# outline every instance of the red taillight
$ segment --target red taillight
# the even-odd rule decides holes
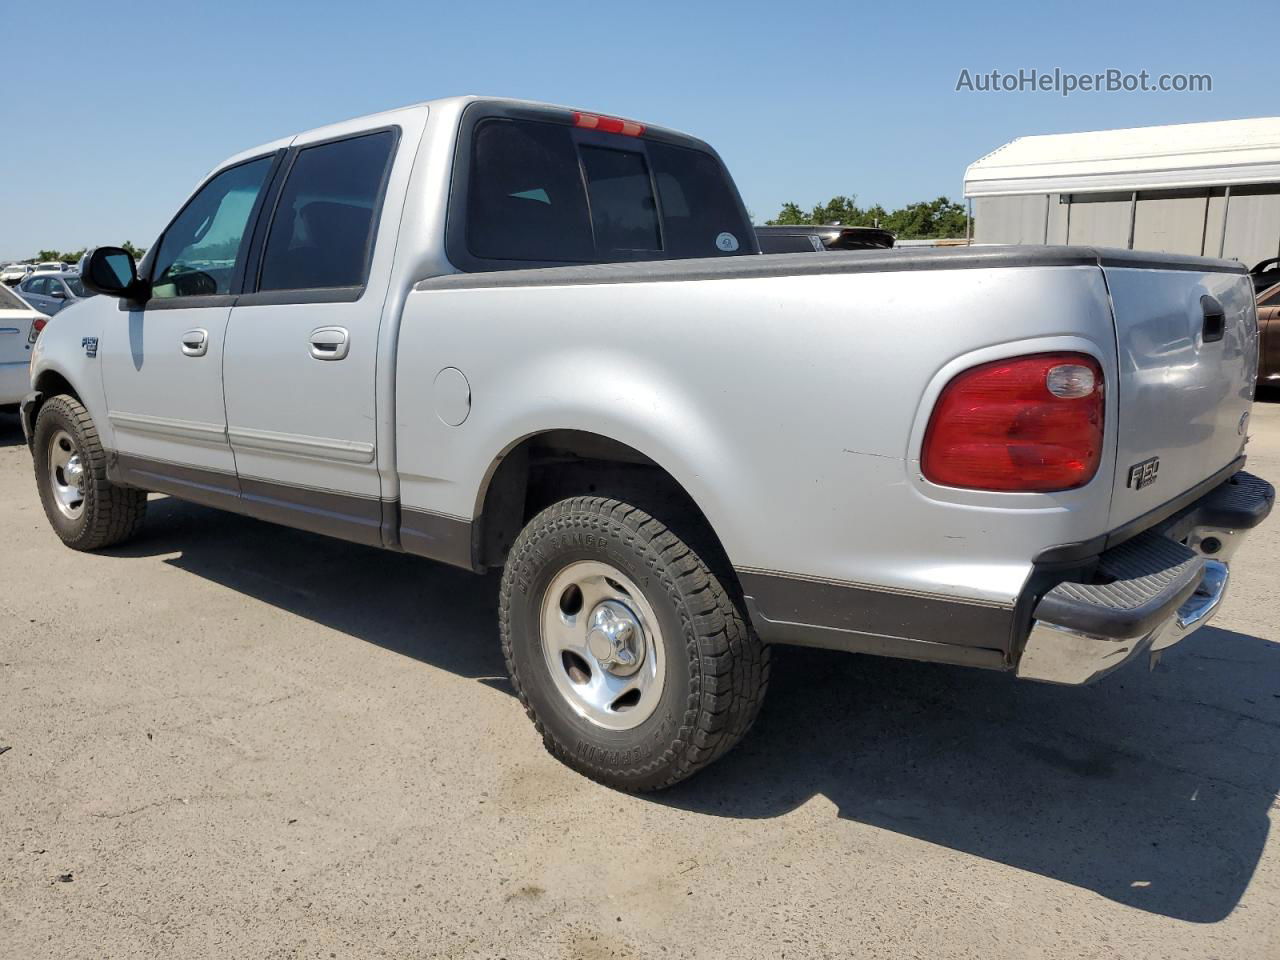
[[[42,330],[44,329],[48,322],[48,318],[43,316],[37,316],[32,322],[28,338],[28,344],[34,344]]]
[[[923,475],[934,484],[991,491],[1046,492],[1081,487],[1092,479],[1102,458],[1104,399],[1102,370],[1094,358],[1080,353],[1054,353],[1020,357],[980,365],[958,375],[946,385],[936,404],[925,435],[921,459]]]
[[[641,136],[645,130],[645,126],[634,121],[613,117],[575,111],[573,115],[573,124],[578,127],[629,136]]]

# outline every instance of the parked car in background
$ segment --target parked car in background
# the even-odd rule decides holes
[[[16,289],[32,306],[51,317],[67,306],[93,295],[84,288],[80,275],[69,273],[39,272],[31,275],[17,285]]]
[[[1280,380],[1280,277],[1276,283],[1260,292],[1257,297],[1257,306],[1259,337],[1259,359],[1258,380],[1260,384],[1270,381]]]
[[[1274,285],[1280,282],[1280,257],[1272,257],[1258,263],[1251,269],[1250,274],[1256,294],[1260,294]]]
[[[24,263],[11,263],[4,266],[0,273],[0,282],[11,286],[16,284],[35,271],[32,265]]]
[[[541,103],[458,97],[348,121],[250,149],[217,166],[174,216],[140,267],[123,248],[97,247],[82,275],[102,295],[55,319],[32,350],[32,390],[20,405],[40,498],[53,532],[74,550],[105,548],[139,532],[151,491],[473,570],[503,569],[497,628],[514,690],[553,755],[597,781],[632,791],[668,787],[723,755],[750,729],[768,683],[770,643],[791,643],[1007,671],[1025,679],[1081,685],[1147,653],[1157,654],[1210,621],[1222,600],[1234,549],[1271,510],[1272,486],[1241,471],[1258,357],[1253,291],[1244,266],[1226,261],[1084,246],[870,251],[856,255],[762,256],[746,210],[721,160],[706,143],[673,130]],[[458,731],[458,742],[483,745],[485,731]]]
[[[0,286],[0,409],[15,406],[30,389],[28,372],[31,348],[49,319],[5,286]]]
[[[895,237],[891,232],[877,228],[865,227],[849,227],[838,225],[767,225],[754,227],[762,253],[819,252],[825,250],[859,250],[892,248],[895,244]]]
[[[35,269],[36,272],[62,272],[66,269],[66,265],[60,261],[46,261],[36,264]]]

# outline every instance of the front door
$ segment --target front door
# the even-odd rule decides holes
[[[384,196],[396,151],[397,131],[384,129],[293,147],[267,231],[257,274],[231,312],[224,367],[227,427],[239,475],[243,510],[261,518],[374,545],[382,543],[382,504],[376,450],[375,382],[379,327],[389,279],[398,215],[383,217]]]
[[[121,477],[127,483],[219,506],[234,506],[238,491],[234,461],[226,430],[222,369],[225,336],[235,292],[242,280],[249,231],[276,157],[269,155],[226,168],[201,187],[166,230],[151,261],[151,298],[143,305],[125,301],[104,328],[98,351]]]

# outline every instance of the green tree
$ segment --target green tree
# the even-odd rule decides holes
[[[891,231],[900,239],[964,237],[966,229],[966,214],[964,206],[943,196],[928,202],[914,203],[893,211],[887,211],[879,203],[866,208],[858,207],[855,196],[835,196],[823,204],[817,204],[806,214],[796,203],[785,203],[776,218],[769,220],[769,224],[793,225],[814,224],[839,224],[849,226],[878,226]]]
[[[129,240],[121,244],[121,248],[134,257],[135,261],[141,260],[147,250],[134,246]]]

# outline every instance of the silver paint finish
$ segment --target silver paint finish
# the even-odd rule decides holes
[[[1243,452],[1246,441],[1237,428],[1252,404],[1258,358],[1258,341],[1252,288],[1247,277],[1224,274],[1106,268],[1106,278],[1115,309],[1119,380],[1110,391],[1117,396],[1120,414],[1114,497],[1108,524],[1114,528],[1158,506],[1232,461]],[[1214,296],[1226,313],[1226,331],[1221,341],[1203,342],[1204,315],[1201,296]],[[1125,484],[1129,467],[1159,456],[1157,481],[1139,490]]]
[[[919,476],[919,449],[934,399],[955,372],[988,360],[1046,350],[1079,350],[1097,357],[1107,379],[1115,379],[1114,333],[1101,269],[1082,266],[909,271],[677,282],[416,290],[406,305],[399,347],[402,370],[415,358],[434,358],[466,371],[475,395],[485,397],[458,429],[413,412],[432,408],[431,383],[409,375],[398,381],[398,460],[402,504],[457,516],[475,516],[491,463],[521,438],[552,429],[583,430],[630,445],[670,472],[706,514],[735,565],[1012,606],[1040,549],[1105,533],[1114,471],[1115,402],[1108,397],[1107,445],[1099,478],[1083,488],[1058,494],[995,494],[936,487]]]
[[[471,394],[470,385],[464,374],[455,367],[447,367],[439,372],[435,379],[433,392],[435,411],[440,420],[448,426],[459,426],[466,421],[471,409]]]

